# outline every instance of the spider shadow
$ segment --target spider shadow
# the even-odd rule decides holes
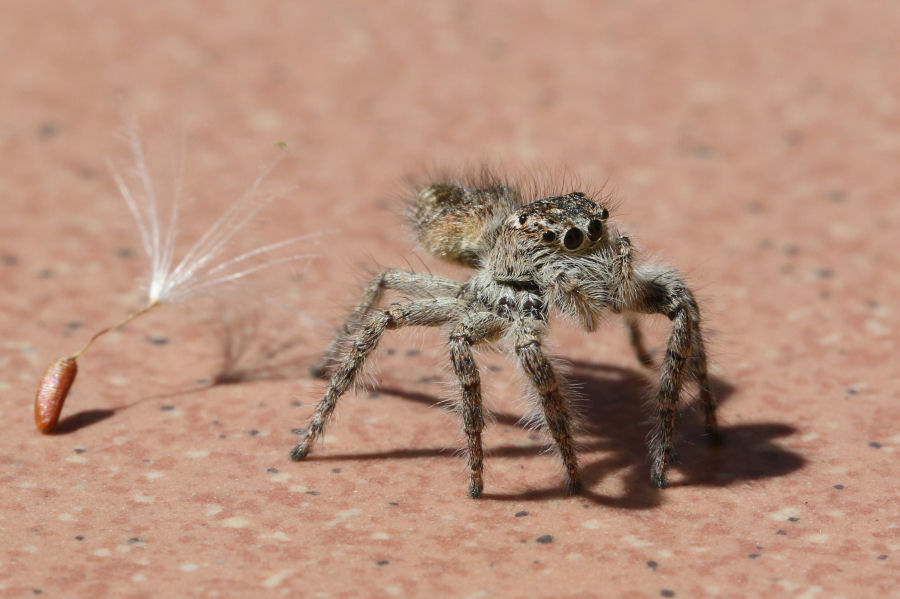
[[[650,413],[644,406],[652,373],[600,364],[574,362],[568,379],[583,398],[580,404],[579,450],[583,488],[579,495],[599,505],[631,509],[649,509],[661,504],[664,493],[650,484],[647,436],[650,429]],[[702,412],[696,413],[689,401],[684,403],[678,414],[677,456],[673,461],[670,486],[726,487],[746,481],[784,476],[802,467],[806,461],[801,455],[778,445],[777,440],[795,433],[797,429],[784,423],[772,422],[732,425],[719,422],[723,440],[719,445],[710,444],[703,431]],[[446,457],[454,452],[445,448],[422,448],[338,455],[311,455],[306,459],[323,460],[410,459],[429,457]],[[535,445],[503,445],[486,448],[487,458],[534,458],[548,447],[544,439],[529,434]],[[513,493],[484,492],[482,499],[523,501],[565,497],[569,495],[561,481],[552,487]],[[374,391],[430,406],[440,402],[438,398],[424,393],[378,386]],[[711,383],[720,406],[733,396],[735,388],[724,380],[713,377]],[[519,415],[493,410],[493,423],[524,428]],[[610,492],[599,491],[605,481],[618,473],[620,481],[613,483],[617,490]]]

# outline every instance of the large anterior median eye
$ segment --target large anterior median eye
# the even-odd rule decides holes
[[[583,243],[584,235],[580,229],[573,227],[566,232],[563,241],[564,246],[570,250],[576,249]]]
[[[595,219],[589,222],[587,229],[588,234],[588,238],[592,241],[596,241],[602,234],[602,221]]]

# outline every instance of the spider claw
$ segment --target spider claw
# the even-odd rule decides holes
[[[307,457],[309,449],[305,441],[300,443],[292,449],[289,455],[292,461],[300,461]]]

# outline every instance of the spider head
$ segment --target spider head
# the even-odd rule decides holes
[[[568,253],[566,254],[588,252],[605,242],[605,223],[609,215],[608,210],[587,197],[582,192],[574,192],[566,195],[550,197],[535,201],[523,207],[507,221],[507,225],[518,239],[530,245],[535,244],[550,251]]]
[[[609,210],[579,192],[573,192],[566,195],[548,197],[529,203],[509,215],[500,229],[490,260],[493,272],[502,277],[533,279],[539,271],[556,262],[593,254],[609,243],[606,222],[609,216]]]

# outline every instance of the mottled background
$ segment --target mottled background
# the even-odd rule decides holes
[[[0,2],[0,571],[0,596],[158,596],[451,597],[836,597],[897,596],[900,549],[897,494],[900,400],[897,373],[900,203],[900,5],[890,2],[378,2],[152,2],[17,0]],[[684,414],[674,487],[660,492],[649,487],[642,400],[651,377],[634,362],[617,321],[590,337],[563,324],[552,338],[584,395],[584,495],[565,496],[556,457],[541,453],[545,440],[516,424],[525,409],[514,367],[503,354],[483,354],[485,392],[497,418],[487,431],[486,496],[467,499],[457,420],[433,404],[448,396],[443,340],[436,332],[397,333],[385,338],[370,389],[345,398],[325,444],[306,463],[290,463],[286,455],[324,386],[304,374],[367,274],[385,263],[465,276],[415,251],[393,202],[404,176],[435,165],[477,164],[485,159],[505,167],[561,169],[606,185],[621,203],[612,216],[631,230],[645,252],[681,268],[698,292],[708,324],[726,444],[707,449],[695,412]],[[31,405],[36,381],[49,361],[75,350],[95,331],[138,307],[146,264],[127,210],[117,195],[104,161],[128,162],[119,138],[124,113],[135,113],[161,186],[184,138],[187,172],[182,239],[195,239],[285,142],[288,154],[269,181],[293,187],[247,235],[267,239],[330,230],[311,247],[315,262],[270,273],[267,287],[239,295],[237,317],[209,300],[165,307],[99,342],[86,356],[57,436],[41,436],[33,429]],[[656,349],[667,328],[653,325]]]

